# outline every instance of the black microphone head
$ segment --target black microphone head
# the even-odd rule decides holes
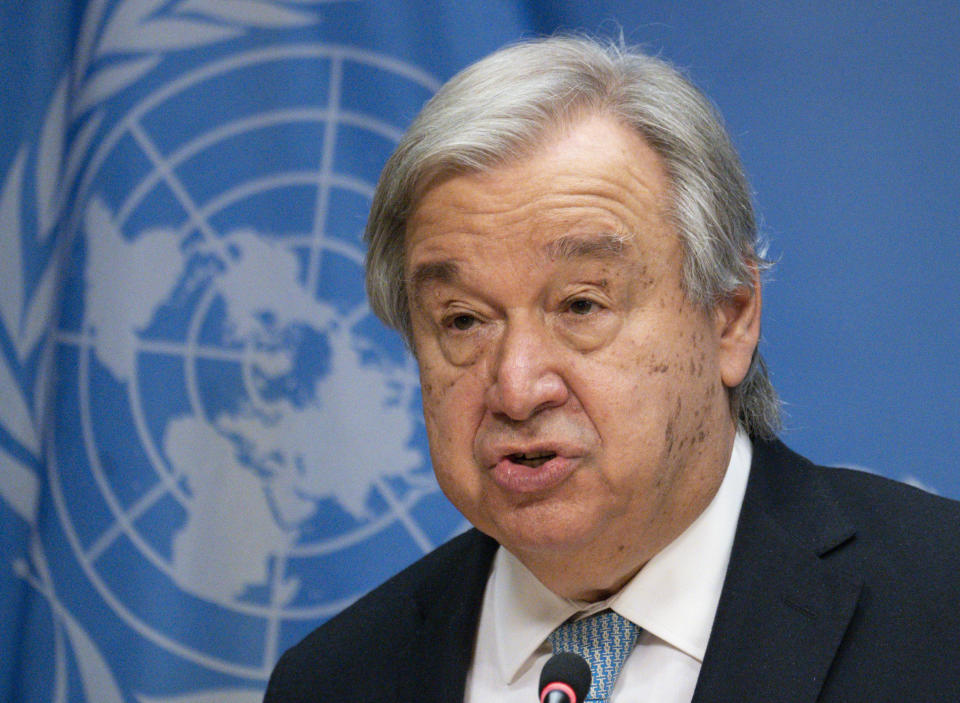
[[[574,691],[575,699],[569,703],[581,703],[585,700],[590,688],[591,680],[591,672],[589,664],[580,656],[571,652],[564,652],[553,655],[542,668],[539,685],[541,701],[545,700],[545,696],[552,684],[564,684]]]

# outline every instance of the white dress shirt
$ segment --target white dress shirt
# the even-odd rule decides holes
[[[617,593],[601,603],[587,603],[566,599],[551,592],[511,554],[501,547],[497,552],[484,596],[473,663],[468,674],[465,703],[532,703],[538,699],[539,673],[552,652],[545,638],[575,612],[590,614],[609,607],[643,628],[636,646],[623,666],[612,694],[611,703],[688,703],[692,699],[723,584],[752,459],[752,445],[741,431],[736,437],[729,465],[718,492],[703,513],[675,540],[655,556]]]

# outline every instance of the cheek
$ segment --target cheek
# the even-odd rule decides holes
[[[616,476],[623,475],[630,481],[637,471],[646,472],[658,464],[663,444],[663,429],[673,406],[677,380],[671,373],[674,363],[672,358],[653,351],[645,344],[632,344],[623,348],[622,353],[612,357],[592,359],[590,365],[580,374],[577,395],[587,416],[594,426],[603,448],[604,472],[610,480],[617,481]]]
[[[421,390],[424,418],[435,469],[448,470],[448,464],[461,462],[469,457],[478,421],[478,413],[482,412],[482,391],[478,391],[470,375],[441,362],[420,361]]]
[[[588,413],[595,417],[600,433],[617,439],[618,444],[637,448],[649,457],[674,450],[670,435],[690,434],[699,416],[704,416],[706,405],[712,403],[718,373],[706,347],[705,332],[695,328],[677,330],[648,323],[634,326],[638,331],[631,337],[622,337],[617,348],[592,360],[590,370],[584,373],[582,387],[590,400],[586,404]]]
[[[433,456],[435,468],[443,465],[442,457],[449,452],[449,446],[457,431],[455,427],[451,427],[452,419],[457,415],[450,409],[451,401],[450,394],[442,391],[444,384],[438,379],[421,371],[421,388],[424,419],[431,453]]]
[[[422,379],[424,417],[433,469],[440,489],[450,502],[473,524],[486,532],[492,528],[486,520],[483,508],[483,489],[473,446],[478,424],[475,396],[455,382],[426,375]]]
[[[665,425],[664,437],[666,454],[686,463],[694,461],[704,451],[708,437],[715,436],[721,425],[727,407],[712,339],[708,330],[694,328],[684,333],[689,343],[680,345],[670,353],[670,369],[664,373],[672,390],[669,407],[671,411]]]
[[[466,453],[470,445],[465,446],[463,429],[456,424],[457,413],[447,406],[447,397],[428,394],[425,386],[423,400],[424,418],[433,469],[441,489],[450,500],[460,507],[458,497],[467,488],[463,485],[467,477],[465,462],[469,457]]]

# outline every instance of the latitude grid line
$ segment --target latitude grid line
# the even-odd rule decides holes
[[[399,503],[389,486],[381,477],[374,482],[376,487],[395,515],[397,519],[406,530],[417,546],[426,553],[434,548],[429,538],[411,516],[408,509]]]
[[[124,510],[131,526],[162,498],[171,492],[163,481],[159,481]],[[87,549],[84,554],[89,561],[93,562],[100,558],[118,538],[125,534],[115,519]]]
[[[234,121],[196,137],[169,154],[165,160],[171,170],[175,170],[183,162],[227,138],[265,127],[317,121],[328,122],[331,114],[325,109],[300,109],[275,110]],[[396,142],[401,138],[401,132],[384,121],[349,111],[338,111],[336,117],[338,124],[344,123],[369,131]],[[146,176],[131,192],[125,205],[116,213],[116,220],[123,222],[128,218],[133,208],[143,200],[148,192],[159,182],[163,180],[163,173],[156,169]],[[353,190],[367,197],[372,197],[373,187],[361,179],[342,174],[329,173],[327,177],[330,183]],[[306,182],[316,184],[318,175],[314,170],[293,176],[274,176],[278,183],[299,182],[301,178]],[[217,203],[241,186],[236,186],[208,202],[198,213],[203,213],[211,208],[210,203]],[[261,178],[254,182],[266,182],[272,184],[271,178]],[[308,239],[313,235],[304,235]]]
[[[148,159],[162,175],[162,179],[169,187],[180,204],[187,213],[190,224],[195,225],[209,245],[218,250],[225,255],[224,247],[218,232],[211,225],[180,179],[175,174],[167,159],[160,152],[156,145],[137,120],[130,120],[129,131]]]

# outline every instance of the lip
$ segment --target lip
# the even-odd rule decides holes
[[[576,459],[565,456],[559,455],[536,467],[532,467],[512,461],[507,457],[503,457],[490,468],[489,474],[493,482],[501,489],[509,493],[528,495],[547,492],[564,482],[576,468]]]

